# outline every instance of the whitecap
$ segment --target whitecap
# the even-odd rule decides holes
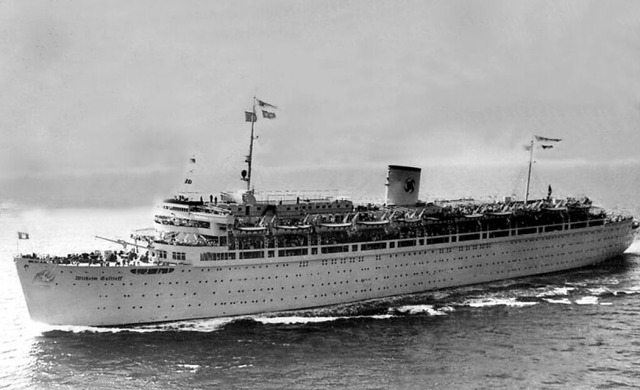
[[[569,292],[574,290],[577,288],[573,287],[558,287],[548,291],[544,291],[536,295],[536,297],[542,297],[557,296],[561,295],[565,296],[569,294]]]
[[[632,287],[628,289],[624,290],[615,291],[614,290],[613,295],[625,294],[626,295],[634,295],[640,293],[640,286],[638,287]]]
[[[465,301],[463,304],[472,307],[485,307],[498,306],[521,307],[530,306],[538,304],[538,302],[527,302],[517,301],[516,298],[485,298],[481,299],[474,299]]]
[[[343,317],[306,317],[293,316],[289,317],[257,317],[253,320],[266,324],[294,324],[315,323],[335,321]]]
[[[206,332],[215,331],[219,329],[224,325],[240,318],[225,317],[225,318],[206,319],[182,321],[152,324],[142,325],[133,325],[129,327],[108,327],[86,326],[56,325],[37,324],[32,330],[42,333],[52,331],[60,331],[74,333],[117,333],[121,332],[142,333],[173,331],[187,331]]]
[[[42,328],[42,332],[59,331],[73,333],[77,334],[80,333],[114,333],[125,332],[144,333],[158,331],[154,329],[140,328],[112,327],[104,327],[82,326],[71,326],[53,325],[47,328]]]
[[[595,296],[585,296],[587,297],[583,297],[575,301],[576,304],[585,305],[591,305],[598,304],[598,300],[599,298]]]
[[[626,253],[638,255],[640,255],[640,239],[636,239],[625,252]]]
[[[351,319],[360,319],[364,318],[369,319],[388,319],[394,317],[392,314],[383,314],[381,315],[359,316],[337,316],[315,317],[290,316],[288,317],[254,317],[253,319],[258,322],[266,324],[295,324],[316,323],[329,322],[344,319],[348,320]]]
[[[177,364],[177,366],[190,372],[196,372],[200,367],[200,365],[194,364]]]
[[[224,317],[222,318],[192,320],[182,321],[152,325],[147,325],[131,329],[129,330],[136,331],[183,331],[206,332],[210,332],[219,330],[222,327],[227,324],[237,320],[246,318],[248,317]]]
[[[588,292],[594,295],[598,296],[610,293],[612,292],[608,289],[604,287],[598,287],[596,288],[591,288],[587,289]]]
[[[557,304],[566,304],[571,305],[572,303],[569,299],[565,298],[561,299],[557,299],[543,298],[546,302]]]
[[[401,313],[410,314],[415,314],[426,313],[433,316],[437,316],[446,315],[448,312],[453,311],[453,308],[447,307],[443,307],[439,309],[435,309],[433,305],[407,305],[403,306],[393,309],[389,309],[397,311]]]

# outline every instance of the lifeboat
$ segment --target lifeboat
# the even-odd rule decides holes
[[[507,217],[512,215],[513,213],[509,211],[502,211],[498,212],[491,212],[485,213],[490,216],[503,217]]]
[[[322,223],[316,226],[315,229],[317,233],[335,232],[342,231],[346,231],[350,229],[352,225],[352,224],[348,222],[346,223]]]
[[[308,234],[311,230],[311,225],[274,225],[271,230],[274,235],[291,234]]]
[[[567,211],[567,207],[543,207],[542,210],[548,212],[565,212]]]
[[[384,228],[390,224],[389,220],[379,220],[377,221],[357,221],[356,224],[356,229],[361,231],[364,230],[369,230],[380,229]]]
[[[395,221],[394,219],[393,224],[400,227],[414,227],[418,226],[422,223],[422,219],[416,218],[401,218],[396,220]]]
[[[244,227],[238,227],[234,228],[234,233],[236,236],[249,235],[254,235],[265,234],[267,231],[267,227],[261,226],[246,226]]]

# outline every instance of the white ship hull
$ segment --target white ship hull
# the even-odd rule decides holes
[[[209,266],[191,266],[115,267],[58,265],[38,259],[16,258],[15,263],[32,320],[50,324],[107,326],[232,316],[317,307],[494,281],[573,269],[598,263],[623,253],[632,243],[635,231],[631,219],[587,228],[440,244],[428,244],[423,240],[416,240],[416,246],[379,250],[359,250],[342,253],[238,260],[211,261]]]

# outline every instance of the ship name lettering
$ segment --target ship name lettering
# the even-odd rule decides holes
[[[77,276],[76,275],[75,280],[86,281],[97,281],[98,279],[97,277],[87,276]]]
[[[121,276],[103,276],[99,279],[102,281],[121,281],[123,277]]]
[[[123,278],[123,276],[101,276],[100,278],[93,276],[76,276],[75,279],[77,281],[99,281],[97,280],[104,281],[121,281]]]

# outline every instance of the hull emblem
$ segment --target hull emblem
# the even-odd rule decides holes
[[[44,270],[39,272],[34,276],[33,283],[39,285],[46,285],[54,281],[55,279],[55,274],[49,270]]]

